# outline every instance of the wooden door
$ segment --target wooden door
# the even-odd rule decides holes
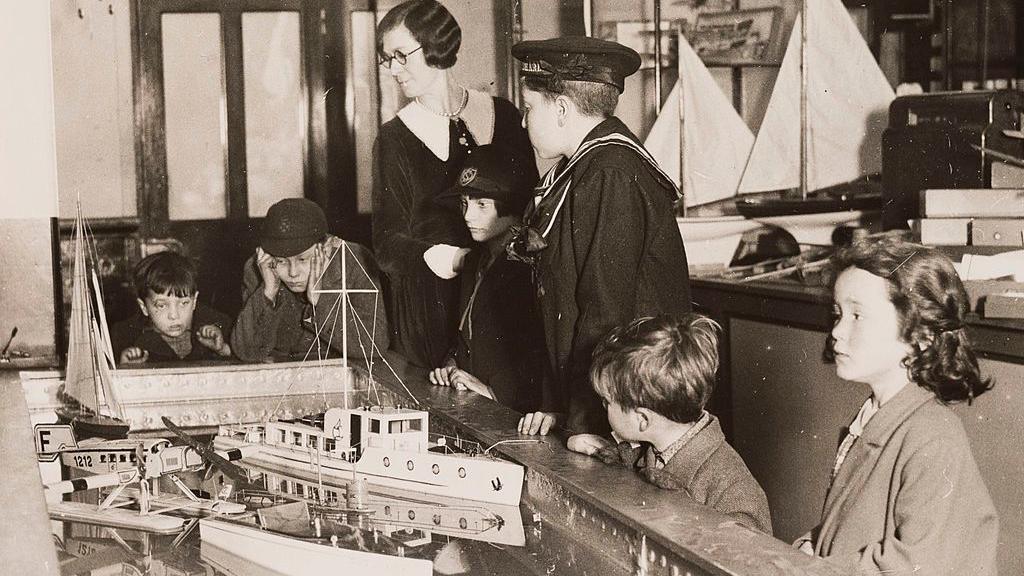
[[[320,0],[139,0],[134,4],[136,28],[134,86],[140,182],[138,202],[142,242],[180,241],[184,251],[198,262],[200,300],[232,316],[239,310],[242,264],[257,246],[260,223],[268,207],[281,198],[306,196],[319,202],[337,222],[346,191],[328,185],[328,97],[344,76],[344,70],[328,79],[325,73],[325,54],[339,52],[324,44],[339,36],[326,34],[327,4]],[[347,115],[335,113],[332,117],[340,134],[346,132]],[[343,163],[350,155],[336,152],[334,158]]]

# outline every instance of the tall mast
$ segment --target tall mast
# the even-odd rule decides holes
[[[801,74],[800,87],[800,103],[801,107],[800,126],[800,188],[801,198],[806,200],[808,192],[808,161],[809,153],[808,130],[808,64],[807,60],[808,48],[807,40],[809,23],[808,12],[808,0],[801,0],[801,13],[802,17],[801,34],[801,49],[800,70]]]

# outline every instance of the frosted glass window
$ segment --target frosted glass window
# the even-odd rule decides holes
[[[280,199],[303,196],[304,167],[307,115],[303,84],[299,12],[252,12],[242,14],[242,23],[248,211],[250,217],[263,217],[270,206]]]
[[[162,17],[162,39],[169,219],[176,220],[216,219],[226,217],[226,170],[227,136],[220,15],[207,13],[164,13]]]

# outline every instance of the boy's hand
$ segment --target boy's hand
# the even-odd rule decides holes
[[[451,380],[451,376],[459,370],[454,364],[433,369],[428,375],[431,384],[439,386],[452,386],[454,385]]]
[[[491,388],[485,384],[472,374],[463,370],[459,369],[450,375],[450,380],[455,388],[459,390],[469,390],[493,400],[495,399]]]
[[[321,278],[324,272],[326,264],[325,247],[323,243],[316,243],[310,262],[309,275],[306,288],[306,295],[310,303],[316,306],[320,295],[317,291],[321,289]]]
[[[144,350],[138,347],[128,347],[121,352],[119,360],[119,364],[143,364],[147,362],[149,354],[147,350]]]
[[[588,455],[594,455],[601,449],[612,445],[612,442],[602,436],[594,434],[577,434],[569,437],[567,443],[567,448],[572,451]]]
[[[275,271],[276,263],[273,257],[262,249],[262,247],[258,247],[256,254],[256,263],[264,285],[264,294],[271,302],[275,301],[278,292],[280,288],[281,282]]]
[[[559,414],[550,412],[538,412],[526,413],[521,419],[518,426],[518,430],[520,434],[539,435],[545,435],[559,422]]]
[[[231,353],[230,347],[225,341],[222,330],[218,326],[211,324],[200,327],[196,334],[198,341],[204,346],[222,356],[229,356]]]

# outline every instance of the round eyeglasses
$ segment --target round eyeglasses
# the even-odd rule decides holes
[[[396,50],[391,56],[381,53],[378,54],[378,64],[382,67],[388,69],[391,67],[393,61],[397,61],[399,65],[405,65],[409,56],[422,49],[422,45],[407,53]]]

